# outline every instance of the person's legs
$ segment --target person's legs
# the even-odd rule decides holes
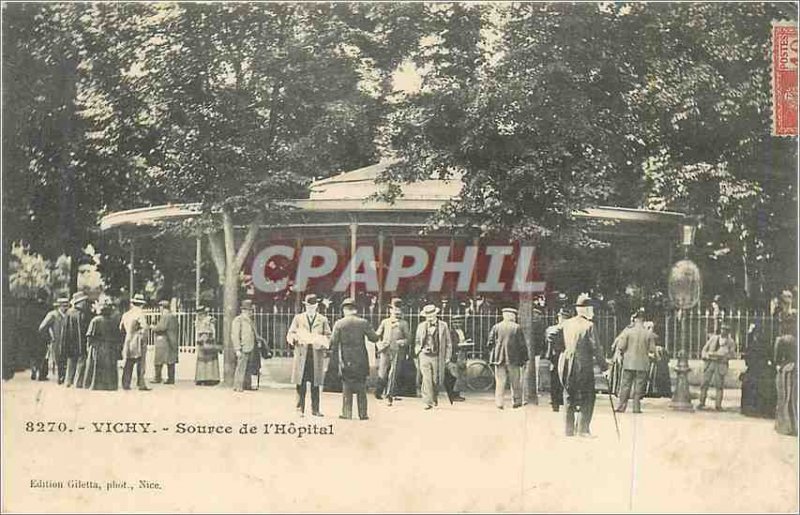
[[[234,382],[233,389],[240,392],[244,390],[244,383],[247,364],[249,356],[249,353],[245,353],[243,352],[237,360],[234,377]]]
[[[727,363],[718,363],[717,366],[715,381],[716,394],[715,405],[716,410],[722,410],[722,405],[724,393],[724,385],[725,377],[727,374],[728,367]]]
[[[388,383],[388,376],[390,364],[390,350],[386,349],[379,355],[378,373],[377,381],[374,394],[377,399],[382,399],[384,389]],[[387,394],[388,396],[388,389]]]
[[[310,393],[311,397],[312,409],[312,414],[318,416],[322,416],[320,409],[320,394],[321,386],[314,385],[313,381],[310,387],[311,389]]]
[[[296,385],[296,407],[297,411],[303,413],[305,408],[305,401],[307,384],[304,380],[300,385]]]
[[[619,398],[619,403],[617,409],[618,412],[624,412],[627,407],[627,403],[630,396],[631,390],[635,377],[635,371],[629,370],[623,370],[620,387]]]
[[[434,362],[429,358],[425,356],[420,356],[419,361],[419,367],[422,377],[421,386],[423,402],[428,406],[432,407],[434,403]]]
[[[124,390],[130,389],[132,377],[133,367],[136,360],[129,358],[127,358],[124,363],[122,377],[122,386]]]
[[[635,371],[635,378],[633,394],[633,413],[641,413],[641,400],[645,393],[648,371]]]
[[[77,358],[73,357],[69,357],[67,360],[67,364],[66,377],[65,379],[67,387],[71,387],[74,383],[76,373],[77,365]]]
[[[715,364],[711,361],[706,361],[704,365],[704,370],[703,377],[700,388],[699,404],[699,408],[704,408],[706,403],[707,393],[708,388],[712,381],[715,373]]]
[[[513,365],[508,367],[508,375],[512,397],[513,407],[516,408],[522,406],[523,402],[523,392],[524,388],[522,379],[523,371],[523,367]]]
[[[167,379],[166,384],[174,384],[175,382],[175,378],[176,364],[174,363],[169,363],[171,364],[167,364]]]
[[[368,418],[367,409],[367,401],[366,383],[362,381],[354,385],[357,398],[357,402],[359,417],[361,420],[365,420]]]
[[[77,359],[76,365],[75,380],[74,384],[76,388],[83,388],[84,383],[85,379],[86,365],[86,356],[82,356]]]
[[[495,404],[498,409],[503,409],[504,401],[504,395],[508,372],[506,365],[495,365]]]
[[[66,376],[66,368],[67,362],[65,356],[60,356],[56,363],[57,367],[58,379],[58,384],[63,384],[65,380]]]
[[[343,386],[342,393],[343,397],[342,411],[341,418],[349,419],[353,418],[352,417],[353,398],[352,397],[354,392],[353,385],[351,382],[343,380]]]
[[[575,405],[574,398],[571,398],[568,394],[565,397],[565,432],[566,436],[574,436],[576,427],[575,412]]]
[[[550,372],[550,386],[551,406],[553,411],[559,411],[561,405],[564,404],[563,389],[557,371],[556,367],[553,366]]]
[[[385,352],[389,355],[387,360],[388,364],[388,369],[386,377],[386,391],[385,393],[388,401],[391,402],[395,394],[397,376],[397,372],[399,364],[399,351],[390,349]]]
[[[153,383],[161,383],[162,381],[163,364],[156,364],[155,367],[155,372],[154,376]]]
[[[578,417],[579,434],[584,435],[589,435],[591,422],[593,415],[595,400],[595,394],[593,390],[592,392],[584,392]]]

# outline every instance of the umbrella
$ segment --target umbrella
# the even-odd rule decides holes
[[[451,405],[454,403],[454,399],[455,397],[454,393],[454,389],[456,381],[456,377],[451,373],[450,369],[449,362],[447,367],[445,367],[445,371],[444,384],[448,399]]]

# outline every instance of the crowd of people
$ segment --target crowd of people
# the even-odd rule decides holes
[[[296,411],[303,417],[306,412],[306,396],[311,395],[311,415],[321,417],[321,390],[338,382],[342,396],[341,418],[353,419],[353,398],[355,394],[359,419],[368,420],[367,380],[371,366],[365,340],[375,342],[378,374],[374,396],[390,405],[410,391],[420,397],[423,409],[432,410],[438,406],[440,392],[445,391],[450,402],[463,402],[467,350],[474,345],[474,338],[484,338],[495,381],[495,407],[506,409],[506,386],[510,387],[512,410],[529,403],[532,393],[525,380],[533,371],[537,346],[528,341],[518,321],[516,307],[501,308],[501,318],[484,334],[467,334],[462,313],[449,317],[449,323],[441,318],[441,309],[432,303],[420,309],[421,320],[414,330],[404,316],[403,299],[392,299],[386,316],[375,330],[368,320],[359,316],[356,302],[349,297],[339,304],[343,317],[332,325],[319,308],[321,299],[311,293],[304,298],[303,312],[294,315],[285,337],[293,355],[291,381],[296,386]],[[42,321],[38,331],[50,341],[44,352],[36,351],[31,366],[32,379],[46,380],[50,369],[56,373],[58,383],[68,387],[102,390],[131,389],[135,368],[137,389],[150,390],[144,375],[148,349],[147,331],[154,335],[154,383],[175,384],[178,358],[178,322],[167,300],[159,303],[160,311],[154,324],[149,324],[143,306],[147,303],[141,293],[132,297],[129,310],[120,315],[108,298],[95,304],[93,317],[87,296],[79,291],[70,298],[60,298]],[[606,378],[608,390],[618,396],[616,411],[626,412],[630,401],[633,413],[641,413],[644,396],[671,396],[669,358],[643,308],[636,311],[612,344],[612,358],[607,360],[593,322],[593,300],[582,293],[572,305],[562,305],[555,324],[545,329],[541,354],[550,364],[550,399],[554,412],[564,406],[565,434],[589,437],[599,374]],[[780,313],[780,334],[770,352],[755,323],[750,329],[744,356],[748,369],[742,376],[742,414],[775,418],[779,433],[796,434],[796,314],[790,292],[783,293]],[[253,372],[270,353],[269,344],[259,335],[252,300],[244,299],[232,324],[230,336],[236,360],[233,388],[237,393],[253,389]],[[715,409],[722,409],[725,379],[737,345],[727,324],[721,321],[711,333],[701,352],[703,367],[698,409],[704,409],[709,387],[715,388]],[[195,384],[204,386],[220,384],[220,357],[223,345],[208,307],[199,308],[195,324],[196,362]],[[404,369],[409,355],[413,358],[414,373]],[[120,382],[117,360],[124,360]]]

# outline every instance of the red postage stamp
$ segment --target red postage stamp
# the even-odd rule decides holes
[[[776,136],[798,136],[798,34],[796,22],[786,21],[774,21],[772,27],[772,109],[773,115],[772,134]]]

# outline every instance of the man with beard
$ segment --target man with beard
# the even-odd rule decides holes
[[[323,417],[320,409],[320,396],[325,373],[325,354],[328,347],[331,334],[331,328],[328,319],[318,312],[319,300],[316,294],[308,294],[304,299],[305,312],[295,315],[287,332],[287,342],[293,349],[292,381],[296,386],[296,409],[300,416],[304,416],[307,384],[311,385],[311,392],[312,416]]]
[[[563,323],[564,345],[565,349],[559,360],[558,368],[565,395],[565,431],[567,436],[574,436],[576,432],[580,437],[591,437],[590,428],[595,402],[595,389],[594,364],[604,371],[608,368],[602,348],[598,341],[593,322],[593,308],[590,296],[581,293],[575,303],[577,315]],[[576,424],[576,410],[578,415]]]

